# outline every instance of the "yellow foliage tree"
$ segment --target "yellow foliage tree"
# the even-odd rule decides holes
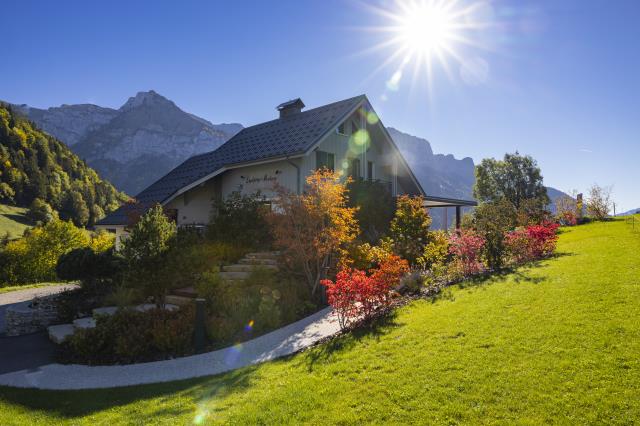
[[[76,248],[86,247],[91,243],[87,232],[74,226],[71,222],[66,222],[58,219],[54,219],[43,226],[32,228],[24,238],[9,242],[2,253],[0,261],[2,268],[1,280],[7,283],[17,283],[38,282],[56,279],[55,267],[60,256]]]
[[[359,229],[355,218],[356,208],[347,207],[346,182],[341,181],[340,175],[327,169],[320,169],[307,177],[305,190],[303,194],[292,193],[282,186],[275,189],[278,196],[276,209],[268,215],[276,246],[282,250],[285,259],[293,267],[300,268],[310,288],[312,294],[315,294],[320,282],[324,278],[329,267],[341,263],[346,257],[347,247],[357,236]]]

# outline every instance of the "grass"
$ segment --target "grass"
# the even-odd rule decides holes
[[[559,256],[508,274],[465,284],[435,302],[420,301],[398,310],[395,315],[376,326],[288,358],[208,378],[173,383],[106,390],[56,392],[0,388],[0,424],[61,424],[323,423],[493,423],[632,424],[640,420],[640,322],[637,317],[640,307],[640,238],[621,220],[566,229],[559,240]]]
[[[25,229],[29,228],[33,225],[30,219],[26,217],[27,209],[25,208],[17,207],[1,204],[0,205],[0,237],[2,237],[8,233],[11,240],[22,236]]]
[[[51,286],[64,285],[68,283],[62,282],[48,282],[46,283],[39,283],[19,285],[9,286],[2,287],[0,284],[0,294],[16,291],[28,289],[46,287]]]

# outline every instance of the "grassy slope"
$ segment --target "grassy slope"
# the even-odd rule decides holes
[[[0,237],[4,236],[7,231],[12,239],[21,237],[25,229],[29,228],[31,225],[31,221],[26,216],[27,209],[24,208],[11,206],[0,204]]]
[[[382,422],[477,423],[610,423],[629,424],[640,419],[640,320],[640,268],[637,255],[640,249],[640,237],[620,221],[575,227],[562,235],[559,246],[560,256],[533,267],[464,288],[453,289],[448,296],[434,303],[422,301],[400,310],[394,318],[371,331],[347,337],[290,358],[253,367],[212,378],[114,390],[71,392],[39,392],[0,388],[0,424],[65,422],[74,423],[168,423],[189,424],[193,422],[288,423]]]

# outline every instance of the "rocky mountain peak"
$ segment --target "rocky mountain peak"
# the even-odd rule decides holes
[[[159,94],[153,90],[143,91],[139,92],[134,96],[129,98],[126,103],[121,106],[119,110],[124,112],[133,109],[145,106],[157,107],[158,106],[163,107],[167,106],[177,108],[174,103],[163,96]]]

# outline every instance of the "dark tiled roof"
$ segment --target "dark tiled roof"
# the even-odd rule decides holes
[[[162,202],[184,187],[224,167],[244,163],[303,154],[335,127],[362,101],[367,98],[363,95],[355,97],[245,128],[216,150],[191,157],[137,195],[135,199],[145,207]],[[97,223],[102,225],[127,224],[127,207],[123,206]]]

